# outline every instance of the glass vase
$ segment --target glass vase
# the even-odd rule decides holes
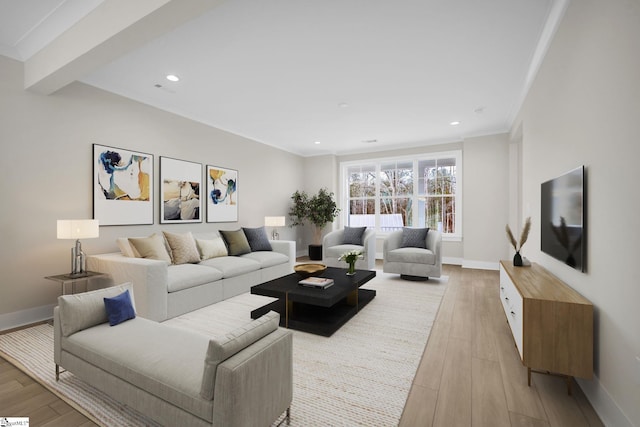
[[[348,270],[346,274],[350,276],[353,275],[355,275],[355,261],[351,261],[353,262],[348,262]]]

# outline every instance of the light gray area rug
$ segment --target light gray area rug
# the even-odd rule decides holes
[[[291,411],[291,426],[394,426],[398,424],[413,380],[446,286],[447,278],[431,279],[427,282],[411,282],[377,271],[378,276],[363,287],[377,290],[377,297],[330,338],[294,331],[294,393]],[[107,426],[155,426],[153,422],[122,405],[67,373],[62,374],[59,382],[55,382],[53,356],[53,329],[51,325],[44,324],[0,336],[0,353],[13,363],[99,424]],[[272,299],[254,295],[244,294],[211,306],[168,320],[166,324],[198,331],[212,336],[224,334],[250,320],[250,311],[265,304]]]

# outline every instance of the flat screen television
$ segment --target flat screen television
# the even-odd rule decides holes
[[[586,267],[586,253],[585,198],[586,194],[585,187],[585,169],[583,165],[554,179],[541,183],[541,250],[545,253],[584,273]]]

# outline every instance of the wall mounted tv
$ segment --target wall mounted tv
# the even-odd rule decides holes
[[[585,251],[586,247],[585,202],[586,191],[585,182],[585,166],[581,166],[556,178],[542,183],[541,188],[541,250],[545,253],[584,273],[586,267],[586,256]]]

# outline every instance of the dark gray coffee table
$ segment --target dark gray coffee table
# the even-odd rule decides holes
[[[302,279],[299,275],[295,273],[254,286],[250,289],[252,294],[274,297],[278,300],[252,311],[251,316],[254,320],[271,310],[280,313],[280,326],[325,336],[330,336],[372,300],[376,294],[376,290],[364,289],[359,288],[377,275],[375,271],[357,270],[354,276],[346,276],[346,269],[328,267],[319,277],[325,277],[334,279],[334,285],[326,289],[318,289],[303,287],[297,283]]]

